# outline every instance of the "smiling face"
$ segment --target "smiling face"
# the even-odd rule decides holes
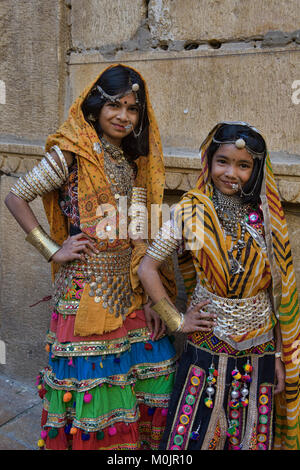
[[[233,144],[222,144],[212,157],[211,172],[211,178],[216,188],[220,190],[224,194],[231,195],[237,193],[241,187],[242,187],[247,183],[251,176],[254,163],[252,157],[245,148],[239,149]]]
[[[121,98],[115,102],[106,102],[101,109],[99,117],[99,124],[103,132],[103,137],[109,142],[115,145],[120,146],[123,138],[130,134],[133,128],[135,128],[139,120],[139,108],[136,102],[135,95],[132,93]]]

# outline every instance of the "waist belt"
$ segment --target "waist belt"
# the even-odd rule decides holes
[[[191,304],[193,306],[202,301],[207,300],[211,302],[203,308],[203,310],[217,315],[216,320],[217,324],[214,328],[214,334],[222,339],[228,336],[237,336],[245,334],[263,327],[268,321],[272,313],[272,304],[268,292],[265,290],[260,291],[256,296],[240,299],[233,299],[220,297],[206,290],[198,281],[192,297]]]
[[[85,259],[84,261],[78,260],[73,261],[62,266],[56,278],[55,285],[55,299],[57,303],[65,291],[72,287],[73,279],[79,273],[90,286],[89,296],[94,298],[95,303],[102,302],[102,306],[117,317],[121,314],[124,315],[131,304],[131,300],[132,292],[130,282],[130,273],[131,247],[122,251],[114,252],[101,252]]]

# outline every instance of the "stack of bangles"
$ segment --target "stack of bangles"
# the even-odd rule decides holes
[[[161,300],[151,307],[160,317],[164,322],[172,333],[181,331],[184,323],[184,317],[183,313],[177,311],[169,302],[166,298],[161,299]]]
[[[68,165],[62,152],[58,146],[54,146],[51,150],[55,151],[61,164],[61,168],[57,163],[50,153],[47,152],[41,161],[30,171],[18,179],[17,183],[10,189],[11,193],[22,199],[28,203],[32,201],[38,196],[42,196],[61,187],[65,182],[69,176]],[[26,240],[32,245],[49,261],[52,257],[61,247],[48,236],[41,226],[37,226],[26,236]]]
[[[170,222],[166,222],[159,231],[157,235],[152,243],[148,248],[146,254],[158,261],[164,261],[170,256],[178,249],[179,245],[179,241],[176,237],[175,231]]]
[[[138,187],[133,187],[132,192],[131,206],[131,210],[130,214],[132,218],[132,221],[134,221],[137,233],[144,233],[147,220],[147,192],[146,188]]]
[[[33,201],[37,196],[41,196],[56,189],[60,188],[67,179],[69,173],[67,163],[64,156],[59,147],[55,146],[50,150],[54,150],[57,154],[61,163],[62,169],[58,165],[53,157],[47,152],[37,166],[36,166],[24,176],[19,178],[17,183],[10,190],[13,194],[28,202]]]

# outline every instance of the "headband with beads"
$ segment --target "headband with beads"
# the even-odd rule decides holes
[[[213,142],[219,144],[233,144],[239,149],[241,149],[246,148],[247,150],[253,158],[263,159],[265,152],[256,152],[247,146],[247,145],[244,139],[242,138],[240,138],[236,140],[220,141],[216,139],[213,136]]]

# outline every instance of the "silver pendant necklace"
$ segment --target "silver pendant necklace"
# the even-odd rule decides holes
[[[236,243],[227,251],[230,264],[230,273],[234,275],[244,271],[244,268],[240,262],[242,251],[246,244],[244,240],[246,229],[246,218],[248,206],[243,204],[239,196],[233,195],[231,196],[224,194],[216,188],[214,188],[213,199],[212,197],[213,203],[222,227],[226,235],[231,236]],[[239,224],[241,227],[241,234],[239,239],[237,239]],[[236,255],[233,254],[236,250]]]

